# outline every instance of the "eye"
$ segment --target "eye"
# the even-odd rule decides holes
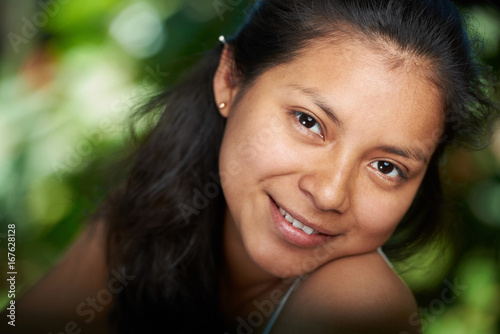
[[[295,115],[300,124],[312,132],[320,136],[322,136],[322,130],[320,124],[311,116],[303,112],[294,111]]]
[[[372,167],[381,173],[389,177],[394,178],[405,178],[405,176],[401,170],[401,169],[392,163],[385,161],[375,161],[370,164]]]

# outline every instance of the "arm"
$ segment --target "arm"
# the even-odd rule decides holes
[[[88,225],[58,264],[43,278],[16,301],[16,327],[7,325],[5,309],[1,314],[0,333],[50,333],[54,334],[65,333],[106,333],[106,316],[111,306],[113,294],[108,292],[109,271],[106,264],[105,239],[104,223],[96,222]]]

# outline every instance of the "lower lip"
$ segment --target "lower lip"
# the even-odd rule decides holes
[[[270,206],[271,214],[273,221],[279,232],[281,236],[289,242],[295,245],[302,247],[306,247],[310,248],[318,246],[325,243],[334,236],[330,235],[322,234],[312,234],[310,235],[301,230],[294,227],[283,217],[278,208],[275,202],[270,198]]]

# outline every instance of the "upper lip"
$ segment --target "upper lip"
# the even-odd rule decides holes
[[[294,218],[298,220],[305,225],[315,230],[320,233],[328,235],[336,235],[329,231],[312,222],[303,216],[279,203],[271,197],[271,198],[275,204],[279,207],[283,209],[288,213]]]

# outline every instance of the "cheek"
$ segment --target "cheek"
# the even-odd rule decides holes
[[[386,239],[390,236],[405,214],[412,202],[418,186],[408,185],[404,191],[396,192],[380,193],[380,191],[372,191],[364,192],[357,204],[356,216],[357,226],[358,230],[366,236],[373,238],[379,238]]]
[[[259,181],[278,172],[289,165],[291,157],[290,144],[284,136],[285,126],[283,121],[279,116],[267,115],[259,115],[259,112],[247,112],[245,116],[242,116],[243,112],[228,121],[221,148],[219,164],[222,178],[224,178],[223,182],[229,187],[233,183],[236,185],[240,185],[245,182],[249,184],[256,181]],[[253,115],[253,117],[248,117],[248,115]]]
[[[246,111],[238,110],[228,120],[221,147],[219,162],[220,175],[222,188],[228,205],[235,219],[239,221],[242,215],[242,210],[249,210],[260,203],[254,203],[255,195],[261,190],[263,182],[282,168],[283,164],[279,162],[280,158],[279,153],[283,148],[276,139],[283,127],[275,118],[263,115],[257,110]],[[253,201],[248,201],[249,197]]]

